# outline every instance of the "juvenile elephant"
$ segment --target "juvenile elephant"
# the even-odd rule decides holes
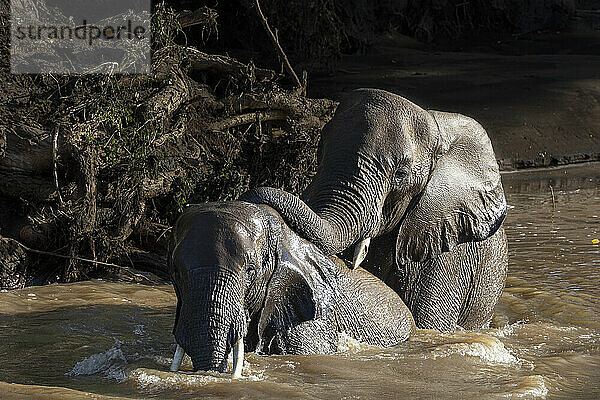
[[[505,282],[507,267],[507,241],[502,225],[507,208],[496,159],[486,131],[474,119],[458,114],[425,110],[400,96],[377,89],[358,89],[339,104],[334,117],[323,129],[318,150],[318,165],[315,177],[300,198],[274,188],[258,188],[247,193],[240,199],[272,206],[298,234],[316,245],[327,254],[336,254],[355,244],[353,265],[358,265],[365,258],[370,242],[371,252],[364,266],[395,289],[410,308],[418,327],[452,330],[459,325],[465,328],[481,327],[488,323]]]
[[[234,376],[240,376],[244,349],[266,353],[291,354],[329,353],[336,352],[341,331],[360,341],[374,345],[391,346],[406,340],[415,329],[414,321],[408,309],[396,293],[364,269],[350,270],[338,257],[327,257],[317,247],[296,235],[271,207],[242,202],[225,202],[193,206],[180,217],[173,228],[168,258],[169,270],[178,300],[173,332],[178,346],[171,369],[176,372],[185,351],[191,358],[195,369],[225,372],[230,349],[234,350]]]

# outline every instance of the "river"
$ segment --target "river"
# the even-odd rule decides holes
[[[401,347],[385,349],[369,347],[345,339],[342,344],[344,351],[335,355],[297,356],[261,356],[247,354],[243,380],[233,381],[220,374],[204,375],[166,372],[175,347],[171,333],[174,315],[175,295],[170,285],[150,286],[100,281],[38,287],[0,293],[0,399],[158,398],[163,399],[210,398],[281,398],[336,399],[344,398],[491,399],[503,398],[600,399],[600,246],[600,192],[600,163],[545,170],[505,173],[502,177],[510,209],[505,224],[509,239],[510,265],[506,287],[496,309],[491,329],[443,334],[432,331],[420,331]]]

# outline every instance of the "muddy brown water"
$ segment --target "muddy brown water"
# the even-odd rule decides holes
[[[505,290],[495,312],[492,329],[446,334],[421,330],[408,342],[397,348],[382,349],[361,345],[350,340],[342,340],[344,351],[336,355],[296,356],[247,356],[243,380],[231,381],[227,376],[167,372],[174,348],[171,334],[175,297],[170,285],[155,287],[98,281],[30,288],[0,294],[0,399],[40,398],[57,399],[100,398],[293,398],[326,399],[353,398],[435,398],[446,399],[485,398],[600,398],[600,248],[594,239],[600,239],[600,163],[549,170],[509,173],[502,175],[510,210],[505,224],[510,242],[510,270]]]

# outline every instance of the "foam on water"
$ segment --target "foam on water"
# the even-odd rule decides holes
[[[163,371],[145,368],[137,368],[130,371],[127,375],[127,379],[134,382],[139,388],[160,390],[165,389],[179,389],[192,387],[199,387],[211,383],[229,381],[233,380],[231,374],[214,372],[210,371],[206,372],[197,372],[193,373],[180,371],[176,372]],[[243,374],[240,379],[244,380],[257,381],[261,380],[261,377],[250,374],[247,368],[244,368]]]
[[[528,321],[523,320],[519,320],[514,323],[505,325],[505,326],[491,330],[489,333],[491,335],[500,338],[505,338],[510,336],[514,334],[515,327],[516,328],[517,328],[521,325],[527,322]]]
[[[171,372],[157,370],[144,368],[136,368],[128,373],[127,379],[134,382],[139,387],[145,389],[179,389],[187,387],[195,387],[202,386],[210,382],[219,382],[224,380],[231,379],[231,375],[212,372],[199,373]]]

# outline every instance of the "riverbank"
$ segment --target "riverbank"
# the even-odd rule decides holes
[[[556,33],[534,33],[509,41],[457,51],[439,51],[400,35],[390,36],[366,55],[344,56],[335,72],[310,76],[309,96],[338,100],[346,93],[358,87],[376,87],[402,95],[426,108],[457,112],[473,117],[486,128],[491,138],[501,169],[508,170],[536,167],[544,167],[600,160],[600,30],[590,30],[586,32]]]

